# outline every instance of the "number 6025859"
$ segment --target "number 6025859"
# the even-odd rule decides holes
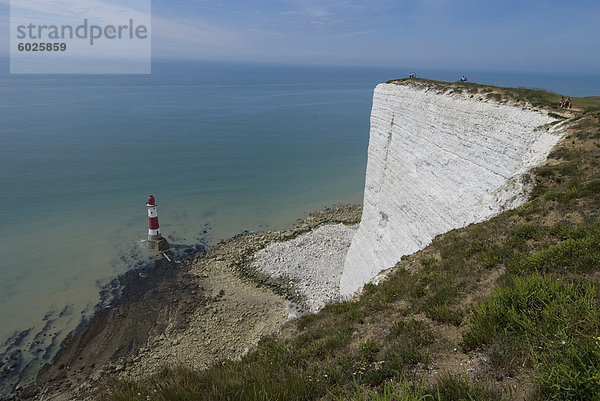
[[[33,42],[35,43],[19,43],[17,47],[18,51],[35,52],[51,52],[66,51],[67,47],[66,43],[39,43]]]

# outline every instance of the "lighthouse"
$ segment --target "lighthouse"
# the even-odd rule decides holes
[[[148,214],[149,225],[148,234],[148,244],[149,248],[154,249],[161,251],[167,250],[169,247],[167,240],[161,236],[158,220],[157,209],[157,205],[154,196],[150,194],[146,203]]]

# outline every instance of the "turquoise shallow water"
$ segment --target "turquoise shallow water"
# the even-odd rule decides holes
[[[0,184],[2,204],[0,216],[0,355],[15,343],[15,334],[26,331],[17,348],[25,359],[48,358],[66,334],[78,324],[82,316],[91,313],[99,299],[98,290],[116,276],[150,258],[141,242],[147,234],[146,197],[151,193],[157,197],[161,231],[174,244],[185,246],[201,243],[212,243],[243,231],[284,227],[308,211],[337,203],[361,203],[365,171],[372,90],[378,82],[406,75],[407,69],[272,66],[193,63],[155,63],[151,76],[0,76]],[[468,75],[471,81],[501,85],[543,88],[574,95],[600,95],[599,77],[572,76],[568,80],[552,75],[473,73]],[[448,71],[417,72],[419,76],[452,80],[463,73]],[[37,335],[43,328],[45,336]]]

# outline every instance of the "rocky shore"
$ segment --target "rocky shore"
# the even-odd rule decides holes
[[[250,351],[262,337],[278,332],[285,322],[303,313],[316,311],[329,301],[339,298],[338,285],[344,258],[354,231],[352,227],[360,221],[362,208],[358,206],[340,206],[312,213],[288,230],[241,234],[199,253],[188,253],[188,258],[181,264],[164,260],[157,262],[152,270],[142,277],[138,271],[131,271],[119,278],[123,288],[119,299],[97,313],[92,320],[66,340],[50,364],[45,365],[38,375],[36,383],[25,388],[20,387],[11,395],[12,399],[37,400],[78,400],[91,399],[98,394],[95,390],[104,380],[117,377],[138,378],[157,373],[163,366],[184,366],[199,369],[205,368],[221,359],[236,359]]]

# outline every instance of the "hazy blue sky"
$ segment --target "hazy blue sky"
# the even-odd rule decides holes
[[[152,5],[153,58],[191,58],[195,59],[322,64],[381,66],[401,66],[411,68],[455,68],[497,70],[588,72],[600,72],[600,1],[508,0],[369,0],[254,0],[153,0]],[[8,0],[0,0],[2,32],[8,33]],[[133,0],[90,0],[94,3],[129,4]]]

